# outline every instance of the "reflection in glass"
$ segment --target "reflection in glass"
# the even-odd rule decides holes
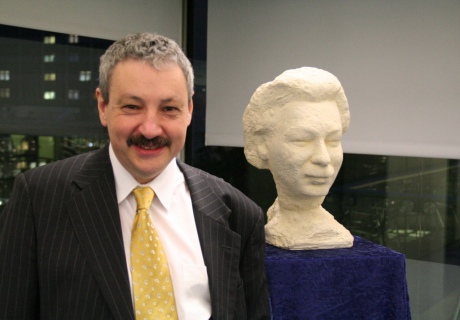
[[[94,92],[97,84],[91,75],[98,70],[99,57],[112,42],[110,41],[9,26],[0,25],[0,83],[8,82],[8,87],[0,86],[0,212],[7,201],[16,175],[27,170],[61,159],[101,147],[107,143],[107,133],[99,122]]]

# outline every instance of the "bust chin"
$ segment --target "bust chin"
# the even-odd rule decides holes
[[[333,216],[323,208],[309,209],[299,214],[295,214],[281,213],[277,201],[276,201],[268,211],[269,220],[265,227],[266,238],[266,242],[274,246],[290,250],[310,250],[321,249],[344,248],[352,247],[354,238],[348,230],[335,220]]]

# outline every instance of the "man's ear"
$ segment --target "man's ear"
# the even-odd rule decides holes
[[[186,125],[190,125],[192,119],[193,109],[194,108],[193,99],[190,99],[190,101],[187,108],[188,108],[188,117],[189,115],[188,124]]]
[[[96,91],[96,95],[98,107],[99,116],[101,124],[105,127],[107,126],[107,105],[102,95],[100,88],[97,88]]]

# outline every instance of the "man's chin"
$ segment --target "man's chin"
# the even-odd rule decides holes
[[[131,168],[130,172],[133,177],[139,182],[144,184],[149,182],[156,178],[160,174],[161,174],[168,165],[172,159],[169,157],[157,156],[149,158],[148,156],[142,156],[138,157],[137,156],[135,161],[130,163]]]
[[[148,171],[149,172],[145,171],[139,172],[138,173],[135,177],[136,181],[140,183],[141,184],[146,184],[150,182],[156,178],[164,169],[165,168],[156,170]]]

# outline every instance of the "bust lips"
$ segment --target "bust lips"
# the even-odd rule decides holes
[[[329,183],[330,179],[330,177],[309,177],[310,180],[312,185],[325,185]]]
[[[322,185],[327,184],[331,182],[331,179],[334,179],[334,175],[330,175],[326,174],[325,175],[315,174],[306,174],[305,177],[307,179],[312,183],[310,184],[318,185]]]

